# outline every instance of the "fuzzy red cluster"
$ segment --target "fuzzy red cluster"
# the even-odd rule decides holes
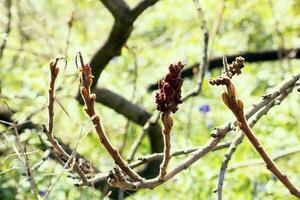
[[[182,103],[181,96],[181,88],[183,80],[182,80],[181,76],[181,72],[184,66],[181,62],[176,63],[178,64],[171,64],[169,67],[169,72],[164,79],[160,80],[158,84],[159,90],[156,94],[156,98],[157,110],[158,110],[164,113],[172,112],[175,113],[178,109],[178,104]]]

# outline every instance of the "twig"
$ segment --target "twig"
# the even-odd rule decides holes
[[[146,134],[152,125],[156,124],[158,122],[160,114],[158,113],[160,112],[157,112],[151,116],[144,125],[140,134],[134,142],[129,152],[129,154],[128,159],[127,159],[129,163],[133,160],[138,148],[142,142],[142,141],[146,135]]]
[[[141,165],[154,160],[159,160],[163,158],[164,153],[157,153],[153,154],[138,158],[137,161],[134,162],[130,164],[131,169],[132,168],[135,168]],[[179,156],[189,154],[194,152],[199,149],[201,149],[204,147],[202,146],[198,147],[197,147],[185,149],[179,150],[172,153],[171,152],[171,157]],[[231,143],[229,142],[225,142],[227,143],[220,144],[214,147],[212,150],[213,151],[221,150],[222,149],[227,148],[229,147]]]
[[[234,86],[231,80],[231,77],[236,74],[241,74],[240,70],[243,66],[243,59],[236,58],[238,59],[232,64],[230,69],[232,70],[230,74],[226,76],[222,76],[209,82],[213,85],[226,85],[227,91],[222,94],[222,99],[225,104],[233,113],[238,121],[237,124],[249,140],[265,162],[268,170],[270,170],[282,183],[290,192],[293,195],[300,198],[300,192],[289,180],[286,175],[281,172],[273,161],[262,146],[258,139],[254,133],[249,126],[246,119],[244,112],[243,103],[240,99],[236,99]]]
[[[204,15],[204,13],[201,7],[199,0],[194,0],[194,3],[197,9],[198,18],[199,18],[201,25],[200,27],[203,32],[203,54],[202,61],[199,74],[198,81],[196,88],[189,93],[184,97],[183,96],[182,101],[185,101],[191,97],[197,96],[200,92],[201,91],[205,75],[208,69],[209,65],[208,55],[209,35],[209,30],[208,30],[206,21]]]
[[[88,114],[92,121],[94,125],[100,141],[102,143],[106,150],[110,155],[118,166],[130,177],[134,180],[137,181],[143,181],[143,178],[141,177],[128,166],[119,153],[119,151],[114,147],[112,145],[102,127],[100,122],[100,118],[96,113],[94,108],[96,95],[95,94],[91,94],[91,90],[90,88],[92,83],[93,77],[91,73],[91,69],[89,65],[88,64],[84,64],[83,59],[80,53],[79,52],[79,57],[81,61],[81,73],[80,82],[81,80],[80,92],[84,101],[85,105],[85,112]]]
[[[212,133],[214,137],[202,148],[196,151],[189,157],[183,161],[176,167],[166,174],[165,179],[161,180],[157,178],[146,180],[142,183],[138,182],[126,182],[126,184],[122,183],[117,183],[113,186],[129,190],[135,190],[143,188],[154,188],[162,184],[170,179],[185,169],[186,169],[191,165],[211,151],[232,128],[232,124],[236,124],[233,122],[231,122],[218,128]],[[294,76],[289,80],[283,84],[281,88],[270,95],[271,97],[278,96],[288,88],[293,86],[296,81],[300,79],[300,73],[299,75]],[[263,100],[259,103],[247,113],[247,118],[251,117],[257,112],[265,105],[270,102],[270,98],[263,98]]]
[[[68,20],[67,25],[68,26],[67,33],[66,43],[64,51],[64,55],[67,59],[68,56],[68,53],[70,44],[70,40],[71,32],[73,25],[75,17],[75,11],[72,11],[72,12]]]
[[[226,1],[224,0],[222,0],[221,7],[221,9],[218,14],[216,21],[213,26],[212,31],[210,35],[210,46],[209,59],[210,61],[210,57],[211,58],[213,54],[215,41],[218,34],[219,34],[219,30],[221,26],[226,7]]]
[[[33,164],[32,170],[33,172],[40,168],[45,161],[49,158],[51,151],[50,150],[46,150],[43,156],[41,161],[40,161],[34,165]]]
[[[216,192],[217,192],[218,200],[222,200],[222,189],[226,171],[229,163],[231,159],[239,144],[241,144],[244,138],[244,134],[243,133],[239,133],[232,142],[226,153],[222,162],[221,169],[220,167],[218,178],[218,184]],[[279,104],[292,92],[293,88],[294,87],[290,88],[284,93],[282,95],[275,99],[258,112],[254,118],[249,124],[250,127],[253,127],[263,115],[267,114],[268,111],[274,106]]]
[[[162,184],[172,178],[183,170],[186,169],[198,160],[203,157],[208,153],[212,151],[226,135],[230,131],[233,129],[232,124],[236,124],[236,121],[232,121],[216,128],[211,134],[212,138],[206,144],[194,151],[192,155],[184,160],[176,167],[166,174],[165,178],[163,181],[156,178],[143,181],[144,183],[134,182],[129,185],[125,185],[127,186],[120,189],[129,190],[135,190],[143,188],[154,188]],[[250,118],[262,108],[269,103],[275,98],[279,96],[290,88],[294,86],[299,79],[300,81],[300,74],[297,74],[290,79],[283,83],[280,88],[276,90],[272,93],[264,96],[262,100],[254,106],[247,112],[246,117],[248,119]],[[88,184],[95,183],[107,179],[108,175],[106,174],[100,174],[94,179],[89,181]],[[117,187],[119,185],[114,185]]]
[[[152,154],[138,158],[137,161],[133,162],[129,165],[130,167],[131,168],[135,168],[147,163],[152,162],[150,161],[160,160],[163,158],[164,154],[165,153],[156,153]],[[198,150],[199,149],[201,149],[205,146],[199,146],[201,147],[196,147],[192,148],[179,150],[172,153],[171,156],[172,157],[179,156],[183,155],[190,154]],[[96,183],[100,181],[106,180],[108,177],[108,173],[97,173],[94,178],[88,180],[88,185],[93,184],[91,183]],[[212,150],[213,151],[221,150],[222,149],[227,148],[230,146],[230,142],[225,142],[227,143],[220,144],[215,146]],[[83,185],[85,184],[81,184],[79,185]]]
[[[87,133],[83,133],[83,125],[82,125],[78,138],[77,142],[74,149],[69,157],[62,170],[56,177],[56,178],[52,184],[48,189],[46,195],[44,196],[44,200],[47,200],[48,198],[48,197],[56,184],[59,180],[61,176],[67,167],[69,167],[70,172],[71,171],[77,162],[76,159],[76,152],[79,145],[85,137],[87,135],[88,131],[85,132]],[[91,167],[88,167],[90,168],[84,171],[84,172],[88,171],[92,171]],[[80,166],[80,161],[78,165]],[[94,187],[93,183],[92,186]]]
[[[39,196],[37,186],[29,163],[29,159],[26,152],[26,147],[22,145],[17,128],[16,123],[13,123],[13,127],[16,137],[16,141],[18,145],[22,155],[24,159],[24,161],[23,162],[20,156],[20,161],[22,162],[26,169],[26,172],[27,180],[29,180],[31,187],[31,189],[34,195],[37,200],[39,199]],[[17,154],[19,154],[19,153],[17,149],[18,148],[14,148]]]
[[[131,102],[135,102],[135,98],[137,89],[138,69],[138,59],[135,51],[127,45],[125,47],[127,48],[129,52],[132,56],[134,60],[134,65],[133,74],[132,85],[133,87],[131,96],[130,100]],[[127,121],[124,130],[125,128],[123,140],[121,147],[120,146],[119,151],[122,155],[122,152],[126,145],[128,136],[128,130],[130,126],[131,123],[129,119],[127,119]]]
[[[274,161],[281,159],[286,157],[300,152],[300,146],[295,146],[281,151],[271,156]],[[228,168],[227,171],[228,172],[241,168],[246,167],[257,165],[261,165],[266,163],[260,159],[253,159],[255,160],[250,160],[234,164],[233,166]]]
[[[162,163],[160,167],[159,179],[163,180],[166,174],[167,167],[169,162],[171,158],[171,142],[170,144],[171,136],[171,131],[173,124],[173,120],[169,114],[170,113],[162,113],[161,115],[161,119],[163,123],[164,127],[163,131],[164,143],[164,154]]]
[[[1,120],[1,122],[7,125],[11,126],[11,127],[14,131],[16,138],[16,142],[18,146],[18,149],[13,143],[12,146],[13,150],[14,148],[15,153],[18,157],[22,164],[25,169],[25,172],[27,179],[25,180],[30,182],[30,184],[32,193],[33,192],[35,199],[39,200],[39,196],[36,183],[29,163],[28,152],[26,152],[26,146],[22,144],[20,139],[19,134],[17,127],[18,126],[16,122],[8,122]],[[0,173],[1,174],[10,171],[14,169],[19,169],[17,168],[11,168],[3,172]],[[2,133],[6,141],[8,141],[8,138],[4,132]],[[19,151],[20,149],[21,153]],[[4,161],[3,159],[2,163]],[[23,160],[22,158],[23,156]]]
[[[55,88],[55,81],[59,72],[59,68],[57,68],[57,64],[60,59],[61,58],[58,58],[54,60],[56,61],[51,61],[49,65],[50,65],[50,69],[51,75],[50,79],[48,107],[48,126],[47,128],[44,124],[43,128],[48,140],[52,145],[55,151],[61,156],[63,160],[68,160],[70,159],[70,155],[66,152],[54,137],[53,132],[53,128],[54,110],[54,106],[55,98],[54,94]],[[75,162],[74,166],[74,170],[78,173],[83,182],[87,182],[87,180],[84,173],[80,168],[76,162]]]

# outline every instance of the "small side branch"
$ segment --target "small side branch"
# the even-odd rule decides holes
[[[218,177],[217,194],[218,200],[222,200],[222,194],[223,184],[226,172],[227,172],[228,165],[232,157],[232,156],[236,151],[237,147],[241,144],[244,138],[244,134],[243,133],[239,133],[232,142],[229,147],[224,157],[219,173]],[[285,91],[286,92],[282,91],[282,95],[277,98],[276,98],[269,103],[264,106],[255,116],[251,121],[249,124],[250,127],[253,127],[261,118],[263,116],[268,113],[268,112],[273,106],[278,105],[292,92],[295,85],[292,85],[292,86]]]
[[[59,72],[59,67],[58,69],[57,64],[60,59],[61,58],[58,58],[53,61],[50,62],[50,73],[51,71],[50,80],[48,102],[48,127],[45,126],[47,125],[43,125],[43,128],[48,140],[51,144],[56,152],[57,153],[61,156],[62,160],[66,161],[70,159],[70,155],[65,151],[55,138],[53,134],[53,128],[54,114],[54,110],[55,94],[54,96],[55,88],[55,83],[57,76]],[[78,174],[82,180],[83,182],[87,182],[87,179],[84,173],[80,168],[76,162],[74,164],[74,169]]]
[[[119,16],[124,13],[124,9],[125,10],[128,12],[130,8],[129,7],[125,1],[121,0],[101,0],[101,1],[114,17],[116,20],[120,20],[119,19],[124,16]]]
[[[143,178],[139,176],[136,172],[133,171],[123,159],[120,154],[118,150],[112,145],[103,129],[100,121],[100,117],[96,114],[95,109],[95,102],[96,96],[95,94],[91,94],[91,87],[93,79],[90,66],[88,64],[84,64],[81,54],[79,52],[79,56],[81,61],[81,73],[80,82],[81,80],[80,92],[84,101],[85,105],[85,112],[88,114],[92,121],[94,125],[100,141],[102,143],[106,150],[108,152],[115,162],[121,169],[125,173],[131,178],[135,181],[143,181]]]
[[[140,15],[148,8],[151,6],[152,6],[157,2],[160,0],[143,0],[139,2],[136,7],[134,7],[131,11],[132,18],[135,19]]]
[[[160,169],[159,178],[163,180],[167,172],[167,167],[169,162],[171,158],[171,141],[170,143],[171,137],[171,131],[173,124],[173,119],[168,115],[170,114],[165,115],[164,113],[162,114],[161,115],[161,119],[163,123],[164,127],[163,131],[164,143],[164,155],[162,163],[160,167]]]
[[[232,76],[241,74],[241,68],[244,68],[243,58],[238,57],[235,62],[232,63],[229,67],[229,73],[221,76],[216,79],[209,81],[213,85],[226,85],[227,91],[222,94],[223,101],[228,108],[232,111],[235,116],[237,120],[237,124],[252,144],[256,150],[260,155],[266,164],[268,170],[270,170],[282,183],[290,192],[293,195],[300,198],[300,192],[289,180],[286,175],[281,172],[278,168],[274,162],[267,153],[258,139],[248,124],[246,118],[244,114],[244,108],[243,103],[240,99],[236,99],[235,88],[231,80]]]

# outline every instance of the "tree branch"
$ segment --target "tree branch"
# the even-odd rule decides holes
[[[125,1],[121,0],[101,0],[101,1],[114,17],[116,21],[117,20],[118,20],[125,16],[124,14],[128,13],[130,9],[128,5]]]
[[[147,124],[147,123],[151,116],[152,115],[143,108],[136,104],[134,104],[123,97],[119,95],[108,89],[102,88],[96,88],[95,90],[96,98],[96,102],[100,103],[109,107],[116,111],[117,113],[121,114],[127,118],[138,124],[142,126],[148,125],[146,130],[145,128],[145,133],[148,133],[151,145],[151,152],[153,153],[158,152],[162,152],[163,148],[163,141],[161,138],[161,129],[160,125],[156,122],[155,123]]]
[[[92,68],[92,72],[94,79],[92,86],[91,85],[92,90],[95,89],[98,80],[102,72],[112,58],[121,54],[121,49],[125,44],[129,37],[133,29],[133,24],[140,14],[142,14],[142,10],[147,8],[155,4],[158,0],[155,1],[149,0],[142,1],[135,9],[131,10],[129,9],[127,4],[122,0],[101,0],[103,4],[107,7],[114,16],[115,17],[115,21],[108,37],[108,38],[104,44],[93,56],[89,63]],[[78,92],[77,98],[80,102],[81,97]]]
[[[280,171],[277,166],[267,153],[258,139],[248,124],[246,118],[244,114],[244,109],[243,102],[236,98],[235,89],[233,84],[231,80],[232,76],[237,75],[241,73],[240,69],[244,67],[243,59],[239,57],[232,64],[229,68],[231,74],[222,75],[216,79],[209,81],[213,85],[226,85],[227,91],[222,94],[223,101],[228,108],[232,111],[235,116],[237,120],[237,124],[249,140],[266,164],[268,170],[270,170],[290,192],[293,195],[300,198],[300,192],[290,181],[285,174]],[[298,79],[300,78],[300,74],[292,78]]]
[[[236,57],[241,56],[246,59],[248,63],[262,62],[269,61],[276,61],[280,59],[278,51],[282,51],[282,53],[283,57],[287,57],[291,59],[300,59],[300,48],[292,48],[290,49],[285,49],[260,51],[250,52],[244,52],[227,56],[227,58],[229,62],[233,61]],[[209,70],[213,70],[217,68],[221,68],[223,65],[223,55],[222,57],[218,57],[214,58],[209,61]],[[185,68],[182,73],[182,78],[188,78],[194,76],[193,69],[198,68],[200,64],[199,63],[195,63],[195,64]],[[158,89],[157,83],[156,83],[149,85],[148,90],[148,91],[152,91]]]
[[[244,134],[243,133],[239,133],[232,142],[227,151],[222,162],[222,164],[219,171],[217,188],[218,200],[222,200],[222,189],[226,171],[229,163],[233,155],[237,148],[242,142],[244,138]],[[268,112],[273,106],[278,105],[292,92],[293,88],[293,87],[286,89],[286,92],[282,93],[282,95],[277,98],[276,98],[269,103],[263,108],[259,111],[249,124],[250,127],[253,127],[263,115],[267,114]]]
[[[213,138],[204,145],[203,148],[196,150],[191,156],[187,158],[179,164],[176,168],[172,169],[169,173],[167,173],[164,180],[160,180],[159,178],[155,178],[141,182],[126,182],[126,184],[119,182],[115,182],[115,187],[119,187],[122,189],[132,190],[136,190],[144,188],[154,188],[162,184],[172,178],[179,173],[185,169],[186,169],[191,165],[211,151],[226,135],[233,128],[231,124],[240,124],[236,122],[231,122],[227,124],[215,129],[213,133],[211,134]],[[295,86],[297,81],[300,79],[300,74],[297,74],[290,79],[281,86],[279,90],[277,90],[273,93],[264,97],[259,103],[248,112],[245,116],[247,119],[251,117],[262,108],[272,101],[272,98],[267,97],[273,97],[278,96],[283,93],[289,88]]]
[[[56,61],[51,61],[49,65],[50,65],[50,73],[51,71],[50,78],[49,92],[48,109],[48,127],[44,126],[43,124],[43,129],[46,135],[49,142],[50,142],[54,149],[59,155],[64,160],[69,160],[71,156],[66,152],[58,142],[54,136],[53,133],[53,126],[54,112],[54,108],[55,94],[54,96],[55,90],[55,81],[59,72],[59,68],[57,68],[57,64],[59,60],[59,58],[58,58],[54,60]],[[80,167],[78,165],[76,161],[74,164],[74,169],[78,174],[82,180],[83,182],[87,182],[87,179],[84,173]]]
[[[91,73],[91,69],[89,65],[83,63],[83,58],[82,60],[81,54],[79,54],[81,62],[81,76],[80,80],[81,84],[80,88],[80,92],[84,100],[85,106],[85,111],[91,119],[94,125],[100,141],[103,146],[104,146],[106,150],[114,160],[116,165],[122,169],[122,171],[135,181],[143,181],[143,178],[141,177],[128,166],[119,153],[119,151],[112,145],[102,127],[100,120],[100,118],[95,111],[95,101],[96,97],[95,94],[91,94],[91,88],[90,88],[92,83],[93,77]]]
[[[131,15],[134,20],[140,15],[148,8],[151,6],[152,6],[160,0],[143,0],[135,6],[131,11]]]

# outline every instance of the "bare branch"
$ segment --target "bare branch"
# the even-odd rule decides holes
[[[194,0],[194,3],[197,9],[197,12],[200,23],[201,24],[200,27],[203,32],[203,51],[201,67],[200,65],[197,65],[197,70],[199,74],[198,77],[198,82],[195,89],[193,90],[184,97],[183,98],[182,100],[185,101],[191,97],[197,96],[200,92],[201,91],[205,76],[205,75],[208,70],[209,64],[208,55],[209,35],[209,30],[208,30],[206,21],[204,16],[204,12],[200,4],[199,0]]]
[[[226,171],[229,163],[231,159],[239,144],[241,144],[244,138],[244,134],[243,133],[239,133],[235,138],[228,149],[225,155],[219,172],[218,181],[217,192],[218,196],[218,200],[222,200],[222,189]],[[278,105],[292,92],[293,88],[293,87],[290,88],[285,91],[287,92],[282,93],[282,95],[277,98],[274,99],[258,112],[249,124],[250,127],[253,127],[263,115],[267,114],[268,112],[273,106]]]
[[[278,49],[274,50],[256,51],[254,52],[250,51],[238,53],[230,55],[227,56],[228,62],[229,62],[233,61],[236,57],[241,56],[247,60],[247,63],[265,62],[268,61],[275,61],[279,60],[278,54],[280,50],[281,51],[283,52],[283,57],[287,57],[290,59],[300,59],[300,48],[293,48],[289,49],[283,49],[285,50]],[[223,67],[223,56],[219,56],[221,57],[216,57],[209,60],[209,69],[211,70]],[[194,64],[189,66],[184,69],[182,73],[182,78],[186,78],[195,76],[194,75],[193,70],[198,68],[200,64],[201,63],[196,63]],[[158,87],[157,82],[148,86],[148,90],[151,91],[156,90]]]
[[[54,61],[50,62],[50,70],[51,74],[50,79],[49,93],[48,112],[48,127],[44,126],[43,124],[43,128],[48,140],[51,144],[56,152],[61,156],[63,160],[68,160],[70,159],[70,155],[65,151],[55,138],[53,134],[53,128],[54,110],[55,94],[54,96],[55,86],[55,81],[59,72],[59,68],[57,68],[57,64],[59,60],[59,58],[58,58]],[[74,170],[78,173],[83,182],[86,182],[87,180],[84,173],[80,168],[76,162],[75,162],[74,166]]]
[[[216,79],[209,81],[213,85],[226,85],[227,91],[222,94],[223,101],[228,108],[232,111],[238,121],[237,124],[252,144],[266,164],[268,170],[270,170],[281,182],[290,192],[293,195],[300,198],[300,192],[290,181],[285,174],[280,171],[277,166],[267,153],[258,139],[248,124],[246,118],[244,114],[243,102],[237,98],[236,100],[235,89],[231,79],[233,75],[240,74],[240,70],[243,66],[243,60],[238,58],[237,58],[235,62],[229,67],[230,75],[226,76],[221,76]],[[298,78],[299,80],[300,73]]]
[[[281,151],[271,156],[274,161],[276,161],[278,160],[286,157],[300,152],[300,146],[295,146]],[[266,163],[260,159],[256,159],[254,160],[250,160],[234,164],[233,166],[228,168],[227,171],[227,172],[231,172],[232,171],[240,168],[252,166],[257,165],[262,165]]]
[[[116,19],[114,20],[118,20],[122,17],[125,17],[124,14],[129,12],[130,9],[126,2],[122,0],[101,0],[101,1],[106,7],[114,17]]]
[[[22,145],[17,128],[16,123],[13,123],[13,128],[16,136],[16,140],[22,155],[24,159],[24,161],[23,161],[20,156],[20,161],[22,162],[26,169],[26,175],[28,180],[29,180],[31,187],[31,189],[34,195],[37,200],[39,199],[39,196],[37,187],[34,176],[31,169],[29,162],[29,160],[28,156],[26,152],[26,146],[24,145]],[[19,153],[16,147],[15,150],[18,155]]]
[[[158,178],[149,179],[142,182],[126,182],[126,184],[116,182],[114,186],[116,187],[120,187],[123,189],[131,190],[135,190],[145,188],[154,188],[162,184],[172,178],[179,173],[185,169],[186,169],[191,165],[211,151],[226,135],[232,128],[232,124],[234,124],[237,122],[231,122],[227,124],[215,129],[215,130],[212,134],[213,138],[207,142],[207,144],[203,146],[203,148],[196,150],[191,156],[184,160],[176,167],[166,174],[165,179],[161,180]],[[289,88],[295,86],[296,81],[300,79],[300,74],[297,74],[289,80],[283,84],[281,88],[270,95],[271,96],[278,96]],[[247,114],[247,118],[251,117],[263,107],[271,101],[269,98],[263,98],[263,100],[250,110]]]
[[[87,64],[83,64],[82,62],[81,75],[81,79],[80,77],[81,84],[80,91],[85,104],[85,112],[88,114],[92,121],[94,125],[100,141],[110,155],[118,166],[130,177],[134,180],[137,181],[143,181],[143,178],[141,177],[128,166],[119,153],[119,151],[112,145],[103,129],[100,121],[100,117],[96,114],[95,109],[95,102],[96,96],[95,94],[91,94],[91,86],[93,77],[91,73],[91,69],[89,65]],[[82,60],[81,54],[78,55],[81,57]]]
[[[152,6],[160,0],[141,0],[131,11],[131,15],[134,21],[139,15],[140,15],[147,9]]]
[[[171,158],[171,130],[173,126],[173,121],[172,117],[168,114],[162,113],[161,115],[161,119],[163,123],[164,127],[163,131],[164,143],[164,154],[162,163],[160,167],[159,179],[163,180],[167,172],[167,167],[169,162]]]

